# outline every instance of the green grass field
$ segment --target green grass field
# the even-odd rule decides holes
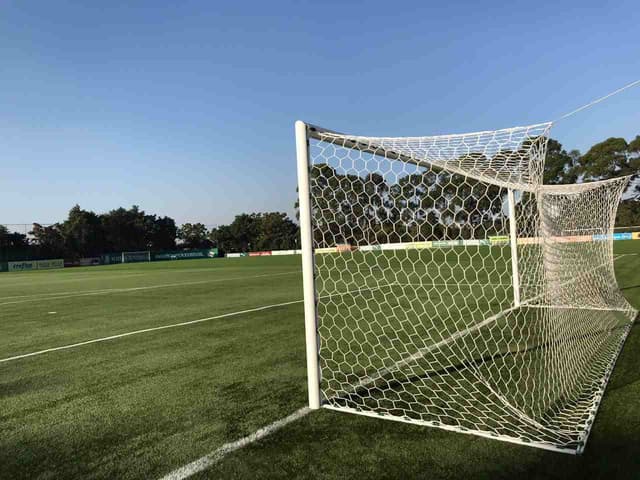
[[[284,256],[146,263],[0,275],[0,479],[106,478],[133,479],[157,478],[288,415],[306,404],[306,382],[300,256]],[[416,478],[434,479],[475,478],[639,478],[640,462],[640,330],[635,325],[624,348],[602,404],[585,453],[576,457],[440,430],[321,410],[310,414],[255,443],[233,453],[194,478]],[[640,254],[615,262],[619,283],[630,303],[640,309]],[[616,253],[640,253],[640,241],[615,243]],[[112,336],[117,338],[22,357],[27,354]],[[156,328],[190,322],[166,329]]]

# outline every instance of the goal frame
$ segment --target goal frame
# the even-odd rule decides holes
[[[308,389],[308,396],[309,408],[316,409],[321,407],[320,383],[321,377],[319,357],[319,347],[318,324],[316,304],[315,271],[311,216],[310,186],[309,171],[310,167],[309,150],[309,138],[322,139],[320,132],[338,133],[298,120],[295,124],[295,128],[300,224],[303,276],[304,307]],[[513,188],[508,188],[508,199],[509,241],[511,253],[513,300],[513,307],[520,307],[520,287],[518,267],[517,240],[517,228],[515,208],[515,194]],[[346,141],[344,147],[371,153],[380,153],[380,149],[372,152],[366,144],[362,144],[355,139]],[[384,150],[385,157],[415,164],[421,162],[400,153]]]
[[[301,237],[307,377],[309,409],[322,408],[395,421],[428,426],[463,433],[569,454],[582,454],[607,384],[631,326],[627,327],[605,372],[595,397],[583,435],[578,446],[574,448],[561,446],[542,440],[523,439],[513,436],[444,424],[436,421],[410,419],[401,416],[349,407],[338,407],[322,399],[322,379],[318,308],[319,299],[316,287],[316,269],[312,219],[311,186],[310,177],[312,165],[310,153],[310,140],[326,141],[327,136],[341,137],[335,142],[337,146],[411,164],[420,167],[441,168],[455,174],[503,188],[505,193],[504,204],[506,208],[504,212],[510,256],[512,298],[511,306],[498,315],[529,305],[528,300],[521,300],[521,292],[518,251],[518,224],[516,212],[516,206],[524,192],[537,193],[547,191],[556,193],[557,187],[543,185],[541,176],[531,184],[518,183],[510,178],[489,178],[482,172],[476,173],[463,170],[454,165],[441,166],[426,159],[421,159],[386,146],[366,144],[366,138],[343,134],[297,120],[295,126],[298,189],[299,201],[299,218]],[[564,185],[559,189],[563,192],[584,191],[585,185]],[[592,183],[592,188],[617,180],[613,179]],[[543,127],[548,124],[539,124],[521,128]],[[481,134],[492,132],[475,132]]]
[[[146,254],[147,258],[146,260],[142,260],[147,262],[151,262],[151,253],[150,249],[145,251],[126,251],[121,252],[121,262],[122,264],[129,263],[136,263],[134,262],[126,262],[124,257],[128,254]]]

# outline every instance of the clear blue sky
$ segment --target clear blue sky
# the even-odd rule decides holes
[[[293,122],[301,119],[337,130],[366,135],[423,135],[492,129],[549,120],[640,77],[640,26],[637,1],[493,2],[202,1],[4,1],[0,7],[0,163],[0,224],[61,221],[74,203],[96,211],[137,204],[149,212],[172,216],[180,223],[192,220],[210,224],[229,222],[239,212],[274,210],[293,212],[296,185]],[[584,149],[610,136],[633,137],[640,132],[640,88],[636,88],[557,125],[553,133],[566,147]]]

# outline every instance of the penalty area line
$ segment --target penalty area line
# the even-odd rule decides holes
[[[0,363],[8,362],[62,350],[70,349],[86,345],[108,341],[139,334],[191,325],[218,319],[227,318],[274,308],[291,305],[304,302],[301,300],[285,302],[276,304],[268,305],[240,311],[234,312],[173,324],[147,328],[105,337],[80,342],[46,349],[38,351],[0,359]]]
[[[290,415],[259,429],[253,433],[236,441],[224,444],[219,448],[212,452],[190,463],[171,472],[159,480],[183,480],[207,469],[217,463],[229,454],[261,439],[271,434],[285,426],[303,417],[311,412],[310,407],[303,407],[296,411]]]

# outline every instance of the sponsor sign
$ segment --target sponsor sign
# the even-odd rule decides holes
[[[458,246],[464,245],[462,240],[444,240],[442,241],[434,241],[432,242],[432,246],[438,248],[442,248]]]
[[[103,258],[103,263],[106,264],[121,263],[122,261],[122,254],[113,253],[111,254],[107,254],[103,255],[102,260]]]
[[[8,262],[8,271],[29,271],[37,269],[35,261],[16,261],[12,262]]]
[[[64,263],[64,267],[90,266],[95,266],[100,265],[102,261],[101,257],[88,257],[74,260],[65,259]]]
[[[47,259],[49,260],[27,261],[20,261],[8,262],[7,267],[7,271],[26,271],[41,270],[63,268],[64,266],[64,259]]]
[[[509,240],[509,236],[490,236],[489,239],[491,245],[497,245],[509,243],[510,239]]]
[[[302,252],[299,250],[274,250],[273,252],[272,250],[272,255],[276,256],[277,255],[290,255],[299,254]]]
[[[249,252],[249,254],[247,254],[251,257],[258,256],[271,256],[273,252],[269,251],[260,251],[258,252]]]
[[[315,249],[315,253],[323,254],[326,253],[335,253],[337,252],[337,248],[335,247],[328,247],[324,248],[319,248]]]
[[[64,259],[51,259],[49,260],[40,260],[36,261],[36,268],[39,270],[51,269],[64,268]]]
[[[153,254],[153,260],[176,260],[183,259],[206,258],[212,258],[218,256],[218,249],[217,248],[213,249],[192,250],[186,251],[171,251],[161,252]]]
[[[636,240],[639,239],[640,239],[640,232],[632,232],[632,239]]]
[[[538,237],[523,237],[521,238],[517,238],[517,244],[520,245],[528,245],[537,244],[541,243],[541,239]]]
[[[579,235],[581,236],[576,236],[572,237],[574,242],[590,242],[592,239],[593,238],[589,235]]]
[[[380,247],[381,250],[402,250],[407,248],[407,244],[403,243],[389,243],[385,244],[381,244]]]
[[[621,232],[619,233],[613,233],[613,240],[629,240],[633,239],[632,233],[630,232]]]
[[[227,253],[226,256],[228,258],[237,258],[242,257],[247,255],[243,253]]]

